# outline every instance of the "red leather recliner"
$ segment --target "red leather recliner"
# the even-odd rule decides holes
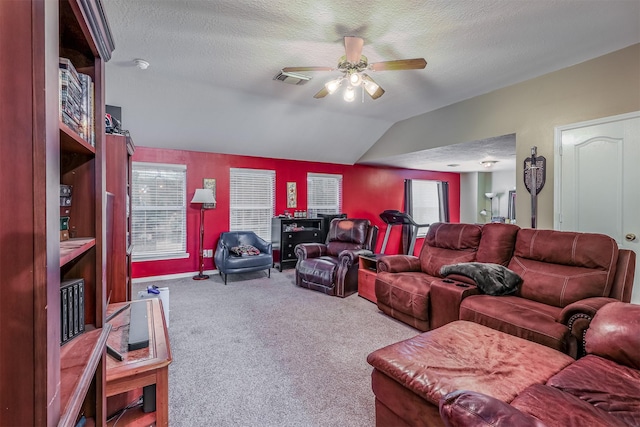
[[[331,221],[326,243],[306,243],[297,245],[295,251],[298,261],[296,267],[296,285],[323,292],[329,295],[344,297],[357,292],[359,254],[371,254],[376,242],[378,227],[373,225],[366,219],[343,219],[337,218]]]

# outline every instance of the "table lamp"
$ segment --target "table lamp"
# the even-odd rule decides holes
[[[204,249],[203,245],[204,235],[204,204],[210,204],[215,203],[215,199],[213,195],[213,191],[210,189],[196,189],[193,197],[191,201],[192,204],[201,204],[200,227],[200,235],[199,258],[199,274],[193,277],[194,280],[204,280],[209,278],[209,276],[204,274]]]

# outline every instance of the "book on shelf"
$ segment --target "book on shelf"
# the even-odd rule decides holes
[[[95,116],[94,85],[91,76],[78,72],[68,58],[59,58],[60,120],[73,130],[91,146],[95,146]]]
[[[61,314],[61,335],[60,339],[62,345],[84,332],[85,327],[84,308],[85,304],[84,297],[84,279],[73,279],[64,281],[61,284],[60,292],[61,302],[60,306]]]

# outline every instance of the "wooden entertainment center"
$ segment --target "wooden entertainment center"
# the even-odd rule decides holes
[[[105,389],[106,357],[105,348],[110,326],[104,323],[106,299],[106,220],[104,137],[104,63],[110,59],[114,44],[100,0],[0,1],[0,162],[0,197],[4,203],[0,216],[3,225],[0,229],[0,270],[3,276],[0,291],[0,425],[74,426],[83,418],[88,425],[106,426]],[[92,133],[83,133],[63,121],[61,111],[60,58],[65,58],[81,73],[91,79],[93,86]],[[84,331],[61,345],[61,281],[83,279]],[[71,239],[61,241],[61,184],[73,187],[72,202],[65,207]]]

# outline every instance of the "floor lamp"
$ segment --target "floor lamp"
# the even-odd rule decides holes
[[[203,205],[215,203],[215,199],[213,195],[213,191],[210,189],[196,189],[192,200],[191,201],[192,204],[201,204],[200,223],[200,235],[199,258],[199,274],[193,277],[194,280],[204,280],[209,278],[209,276],[204,274],[204,249],[203,245],[204,237],[204,213],[205,209]]]

